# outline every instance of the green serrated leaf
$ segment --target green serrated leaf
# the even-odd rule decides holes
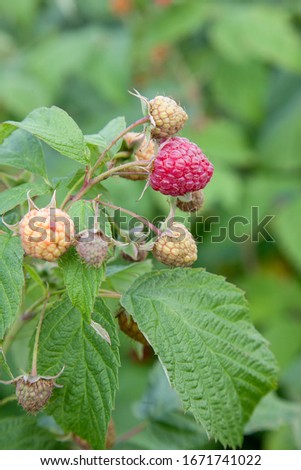
[[[286,425],[295,426],[300,422],[301,416],[301,408],[300,403],[295,403],[279,398],[276,394],[272,393],[263,398],[245,428],[245,434],[249,434],[261,431],[274,430]]]
[[[25,183],[20,185],[13,188],[8,189],[4,191],[0,194],[0,214],[4,214],[18,205],[21,204],[27,200],[27,194],[30,190],[30,196],[32,197],[41,195],[45,194],[50,191],[51,188],[45,183]]]
[[[28,416],[21,416],[15,417],[12,416],[5,418],[0,419],[0,450],[45,450],[58,449],[62,448],[62,444],[56,441],[54,436],[48,431],[38,426],[36,417]]]
[[[18,129],[5,139],[3,143],[0,147],[0,164],[12,166],[16,168],[27,170],[35,174],[46,177],[46,170],[42,146],[38,139],[32,135],[20,129]]]
[[[39,373],[45,375],[56,373],[65,365],[65,369],[58,381],[64,388],[54,390],[53,397],[46,411],[54,416],[59,425],[67,432],[73,432],[89,442],[95,450],[104,448],[108,423],[114,406],[115,394],[118,383],[117,373],[119,361],[118,339],[115,322],[106,306],[101,299],[97,299],[94,309],[93,320],[98,323],[107,331],[111,341],[111,345],[100,336],[90,324],[84,321],[80,311],[72,305],[67,297],[59,302],[46,314],[41,333],[38,366]]]
[[[78,126],[72,118],[63,110],[53,105],[51,108],[44,107],[38,108],[33,111],[21,122],[12,121],[8,121],[9,124],[22,129],[34,135],[45,142],[60,153],[68,157],[81,163],[86,164],[89,160],[89,150],[85,143],[83,134]]]
[[[94,225],[94,221],[95,213],[92,203],[89,201],[83,200],[79,200],[74,203],[71,207],[68,212],[70,216],[73,220],[75,224],[76,231],[77,233],[87,229],[93,229]]]
[[[102,285],[104,289],[114,290],[122,294],[126,292],[126,291],[134,281],[143,274],[151,271],[153,266],[151,260],[147,260],[142,262],[136,263],[131,263],[127,265],[111,265],[107,266],[106,275],[106,279]]]
[[[13,376],[6,359],[4,352],[0,346],[0,375],[3,379],[3,374],[2,376],[3,371],[6,373],[9,378],[13,378]]]
[[[36,283],[36,284],[40,286],[44,292],[45,294],[46,292],[46,287],[38,272],[35,268],[34,266],[24,263],[24,268],[25,270],[29,275]]]
[[[90,144],[95,145],[100,148],[98,150],[104,150],[126,127],[125,117],[117,117],[109,122],[105,127],[96,134],[90,135],[86,135],[85,138],[86,142]],[[108,153],[108,157],[111,158],[117,153],[120,148],[123,139],[119,139],[112,147]]]
[[[24,282],[23,269],[22,271],[23,251],[19,238],[1,234],[0,237],[0,340],[4,337],[6,331],[13,323],[20,307],[22,298],[22,290]]]
[[[168,374],[171,383],[180,395],[185,409],[192,412],[197,421],[201,423],[210,436],[218,440],[224,445],[235,447],[241,444],[244,424],[261,398],[275,386],[276,378],[275,360],[264,339],[251,324],[246,301],[242,292],[219,276],[208,273],[201,269],[175,269],[160,271],[144,275],[133,283],[121,300],[122,305],[134,318],[159,357]]]
[[[79,308],[79,309],[90,322],[91,316],[96,298],[98,294],[101,281],[104,276],[104,267],[94,268],[82,262],[74,249],[70,249],[59,259],[59,265],[63,270],[66,287],[68,295],[73,305]]]
[[[1,145],[4,141],[6,139],[14,132],[15,128],[14,126],[7,123],[1,123],[0,126],[0,143]]]

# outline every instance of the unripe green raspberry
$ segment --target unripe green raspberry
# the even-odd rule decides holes
[[[155,144],[153,140],[148,140],[144,137],[143,139],[143,134],[134,132],[129,132],[124,136],[124,140],[127,146],[130,150],[133,149],[134,153],[133,157],[137,162],[137,166],[138,167],[134,166],[129,169],[123,171],[120,175],[121,177],[135,181],[140,180],[147,180],[149,172],[146,168],[139,167],[139,162],[149,162],[154,157],[155,153]]]
[[[117,315],[120,329],[128,336],[138,342],[139,342],[144,345],[148,345],[149,344],[143,334],[140,330],[137,324],[134,320],[132,316],[130,315],[121,307],[118,312]]]
[[[185,226],[179,223],[173,223],[172,227],[169,229],[172,233],[171,235],[165,234],[159,237],[153,247],[152,253],[157,260],[164,264],[175,267],[184,267],[191,266],[197,259],[197,248],[196,243],[191,234],[186,228]]]
[[[173,99],[163,96],[156,96],[155,98],[149,101],[149,111],[154,121],[155,127],[151,132],[152,137],[159,140],[167,138],[173,136],[179,132],[183,127],[185,123],[188,118],[188,116],[182,107],[176,103]]]
[[[177,207],[181,210],[185,212],[195,212],[199,210],[203,205],[204,200],[204,196],[202,190],[200,190],[191,193],[191,200],[189,201],[184,201],[178,198],[177,197],[176,203]]]
[[[46,404],[51,396],[55,383],[54,379],[45,379],[36,377],[28,376],[23,376],[17,380],[16,385],[16,394],[18,402],[23,408],[26,411],[31,414],[34,414],[41,410]]]
[[[109,245],[107,241],[102,237],[100,233],[93,230],[85,230],[78,235],[77,239],[78,241],[76,247],[77,252],[82,260],[87,264],[93,267],[100,267],[106,259],[108,252]]]

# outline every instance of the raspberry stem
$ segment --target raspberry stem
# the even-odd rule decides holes
[[[77,194],[72,198],[71,203],[72,204],[77,201],[81,199],[84,195],[87,192],[94,186],[100,182],[108,178],[112,175],[121,170],[122,170],[136,166],[137,166],[137,162],[129,162],[112,168],[101,174],[95,177],[87,182],[85,182]],[[147,167],[149,164],[149,162],[142,162],[138,165]],[[65,206],[69,201],[66,201],[64,205]]]
[[[159,229],[150,222],[145,218],[129,210],[115,205],[110,203],[102,202],[104,201],[99,201],[99,203],[103,205],[111,208],[115,210],[119,210],[135,218],[140,221],[145,225],[147,226],[155,233],[159,236],[163,234],[162,233],[160,229]]]
[[[122,295],[117,292],[104,289],[100,289],[99,291],[99,295],[100,293],[101,297],[114,298],[118,298],[118,299],[122,297]]]
[[[108,151],[126,134],[133,129],[140,125],[145,124],[150,121],[150,117],[148,116],[144,116],[144,117],[136,121],[130,125],[119,134],[104,150],[96,162],[91,168],[88,175],[89,179],[91,178],[93,174],[96,169],[100,164]]]
[[[31,375],[36,377],[37,373],[37,360],[39,344],[39,340],[43,321],[48,301],[50,295],[49,292],[45,298],[43,307],[37,328],[33,352],[32,364],[32,368]]]

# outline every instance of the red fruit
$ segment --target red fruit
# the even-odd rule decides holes
[[[212,176],[214,168],[198,146],[185,138],[177,137],[173,137],[166,141],[161,147],[154,161],[153,169],[150,176],[150,184],[153,189],[166,195],[177,196],[181,196],[189,192],[199,191],[205,187],[210,180]]]

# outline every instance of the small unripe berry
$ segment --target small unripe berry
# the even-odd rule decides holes
[[[47,379],[29,376],[23,376],[17,380],[16,385],[16,394],[18,402],[23,408],[26,411],[31,414],[34,414],[41,410],[45,406],[52,394],[53,389],[55,385],[54,379]]]
[[[181,196],[187,193],[198,191],[206,186],[212,177],[214,168],[198,146],[185,138],[177,137],[173,137],[162,144],[154,161],[152,170],[149,181],[151,186],[154,190],[159,191],[163,194],[174,196]]]
[[[151,134],[153,138],[161,140],[175,135],[177,133],[182,129],[185,123],[188,118],[188,116],[181,106],[180,106],[172,99],[168,97],[162,96],[156,96],[155,98],[149,101],[149,112],[153,119],[155,127],[151,130]]]
[[[134,156],[133,154],[134,161],[137,161],[137,166],[134,166],[121,172],[120,176],[124,178],[129,179],[134,181],[141,180],[146,180],[149,173],[147,169],[142,167],[139,167],[139,163],[143,162],[143,163],[151,161],[155,154],[155,144],[153,140],[148,141],[145,137],[141,139],[141,134],[134,132],[129,132],[124,136],[124,140],[126,144],[129,149],[134,149]]]
[[[148,345],[149,344],[143,334],[140,330],[137,324],[134,320],[132,316],[130,315],[121,307],[118,312],[117,314],[119,326],[121,330],[122,331],[128,336],[138,342],[139,342],[144,345]]]
[[[177,207],[182,211],[187,212],[195,212],[202,208],[204,200],[204,196],[202,190],[198,190],[200,191],[193,192],[191,195],[191,200],[189,201],[182,201],[181,199],[177,199],[176,202]]]
[[[100,233],[93,230],[85,230],[78,235],[76,248],[77,252],[82,260],[87,264],[93,267],[100,267],[106,259],[108,252],[109,244]]]
[[[172,227],[168,230],[172,231],[171,235],[165,234],[159,237],[153,247],[152,253],[157,260],[164,264],[175,267],[184,267],[191,266],[197,259],[197,248],[196,243],[191,234],[184,225],[177,223],[173,223]]]
[[[37,258],[49,261],[55,261],[69,248],[73,241],[74,237],[74,223],[67,213],[59,209],[52,207],[30,210],[22,219],[19,224],[21,241],[24,250],[27,255]]]

